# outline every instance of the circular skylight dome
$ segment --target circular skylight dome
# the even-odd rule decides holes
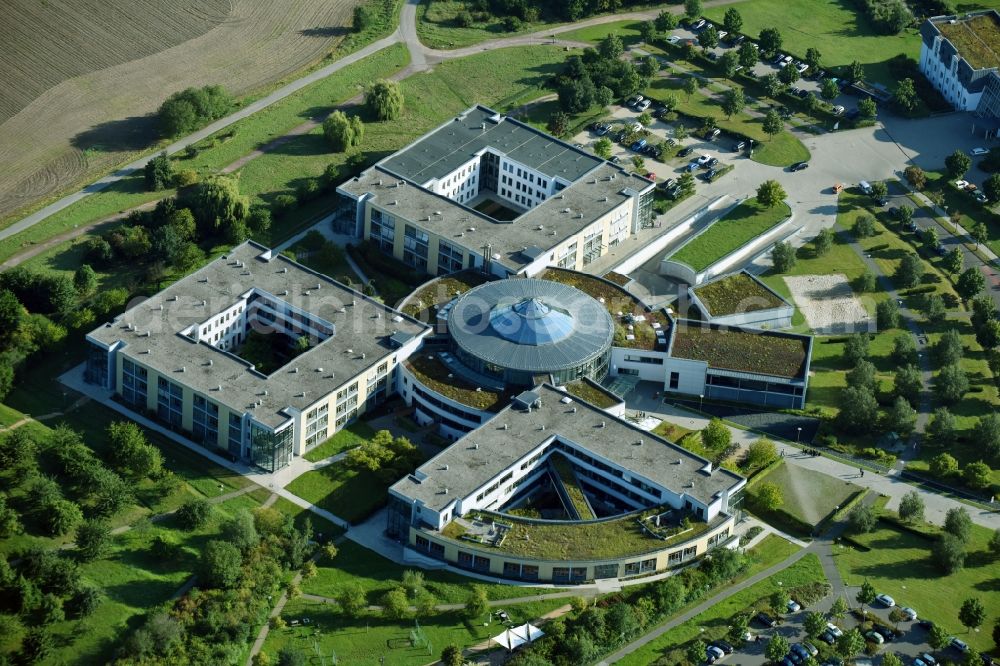
[[[575,324],[573,316],[567,311],[547,304],[537,297],[530,297],[509,305],[499,305],[490,312],[490,327],[504,339],[519,344],[535,346],[554,343],[566,338],[573,333]]]

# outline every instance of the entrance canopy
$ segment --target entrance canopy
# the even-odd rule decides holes
[[[537,627],[527,623],[520,626],[508,629],[501,634],[491,639],[510,651],[511,651],[525,644],[533,642],[545,634]]]

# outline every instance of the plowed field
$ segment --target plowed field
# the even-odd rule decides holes
[[[151,114],[170,93],[193,85],[220,84],[236,96],[284,78],[326,55],[346,34],[355,0],[71,0],[13,0],[6,5],[0,61],[0,209],[0,219],[136,154],[156,136]]]

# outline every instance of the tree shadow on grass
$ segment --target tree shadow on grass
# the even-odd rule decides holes
[[[167,599],[184,583],[176,584],[170,581],[148,580],[140,580],[104,587],[104,591],[110,599],[134,608],[143,608]]]
[[[322,133],[309,133],[293,136],[274,145],[268,150],[269,153],[294,156],[300,156],[305,157],[331,153],[330,144]]]
[[[322,27],[309,28],[300,30],[298,34],[308,37],[328,38],[339,37],[349,34],[351,31],[347,26],[328,26]]]
[[[83,151],[96,151],[106,153],[141,150],[150,146],[158,137],[158,132],[155,115],[146,115],[108,121],[96,124],[72,137],[71,146]]]

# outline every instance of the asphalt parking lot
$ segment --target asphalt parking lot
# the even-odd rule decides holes
[[[810,639],[806,634],[803,623],[807,613],[813,610],[827,612],[834,601],[831,594],[813,607],[782,615],[778,627],[772,629],[766,628],[757,621],[751,621],[750,630],[755,638],[759,636],[759,640],[751,640],[715,663],[736,666],[762,666],[768,662],[764,654],[768,639],[776,635],[782,635],[790,644],[809,642],[821,650],[818,659],[830,648],[819,639]],[[926,640],[928,630],[920,626],[917,621],[905,621],[895,626],[903,635],[881,646],[878,655],[893,651],[902,658],[904,664],[908,666],[922,653],[929,652],[939,661],[946,659],[956,662],[961,660],[962,654],[952,646],[936,652],[927,645]],[[866,609],[887,624],[893,626],[889,619],[890,609],[876,602],[875,606]],[[848,613],[843,620],[835,621],[845,632],[860,624],[852,613]],[[873,660],[877,664],[880,656],[874,655]]]

